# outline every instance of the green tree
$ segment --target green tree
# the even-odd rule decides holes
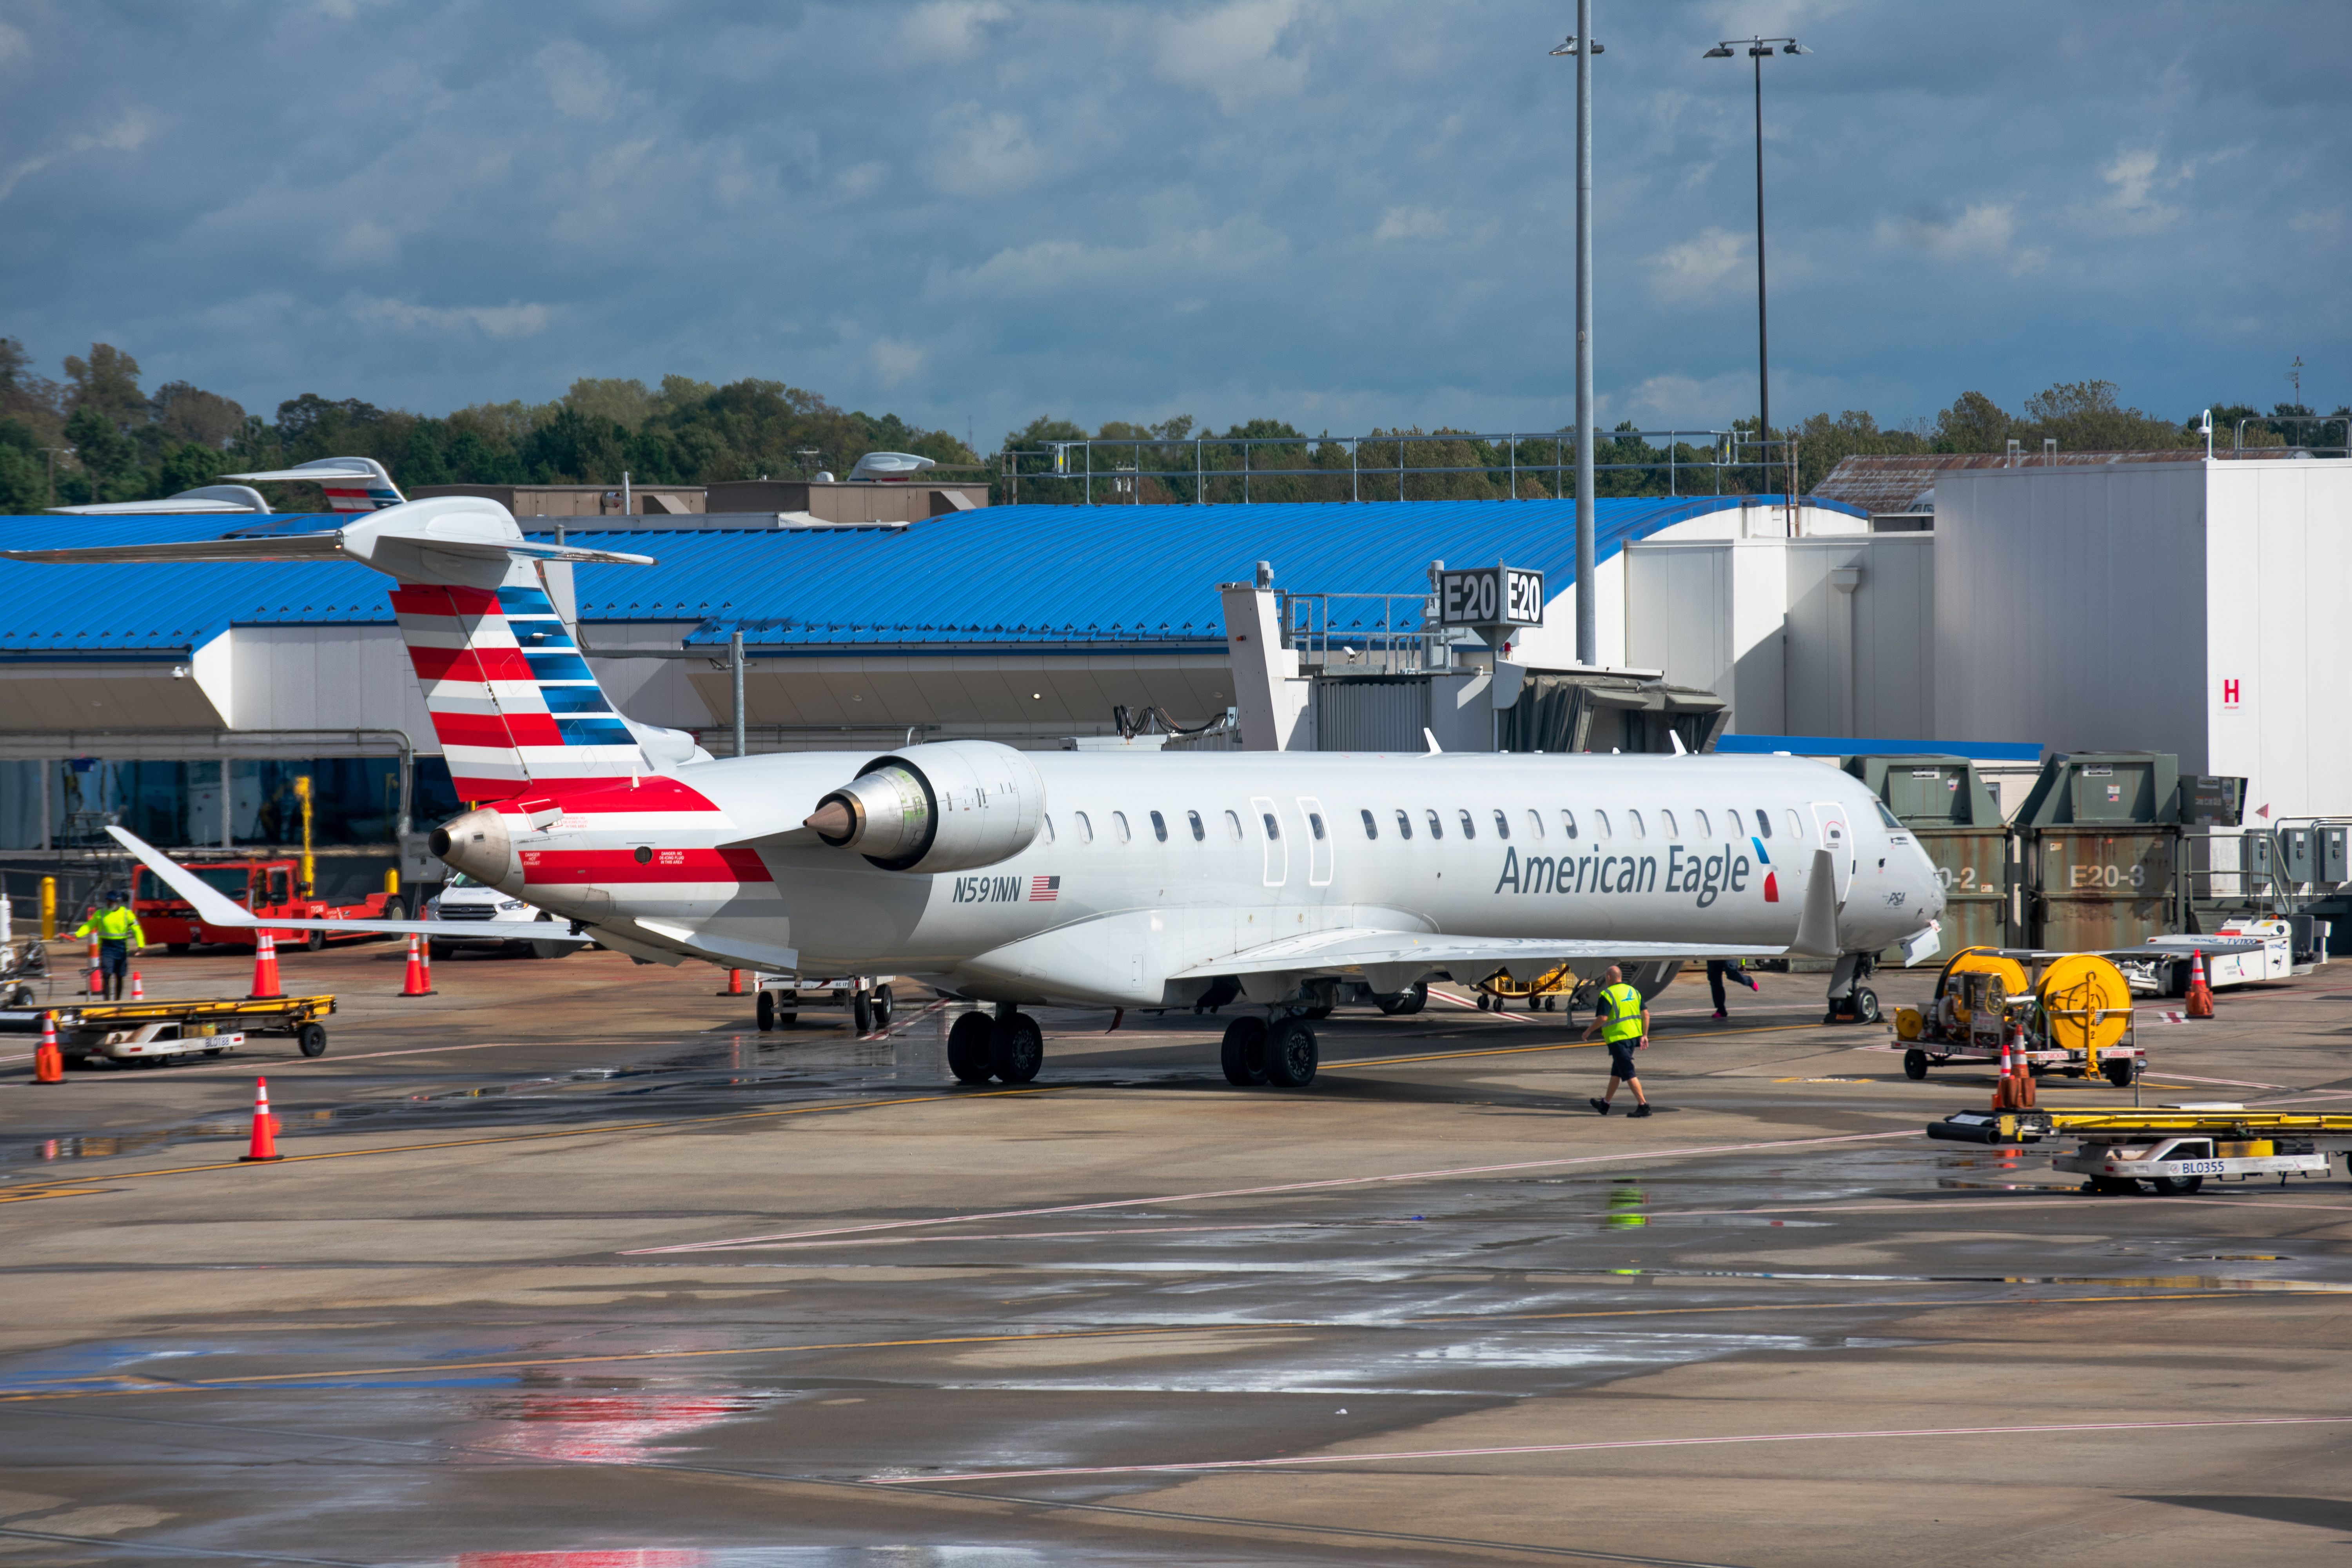
[[[88,360],[69,355],[62,362],[72,388],[68,402],[71,409],[93,409],[121,429],[149,419],[148,401],[139,387],[139,367],[135,360],[109,344],[94,343]]]

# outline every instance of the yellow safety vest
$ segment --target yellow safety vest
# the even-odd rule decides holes
[[[95,932],[104,941],[134,941],[144,946],[144,937],[134,911],[126,906],[116,906],[92,914],[76,931],[76,936],[85,936]]]
[[[1609,1044],[1639,1039],[1643,1033],[1642,1018],[1644,1005],[1641,992],[1629,984],[1620,984],[1605,988],[1601,994],[1601,1004],[1608,1016],[1602,1031],[1604,1042]]]

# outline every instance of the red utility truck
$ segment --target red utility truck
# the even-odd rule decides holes
[[[370,893],[360,903],[335,906],[309,896],[310,889],[301,883],[299,858],[184,858],[182,863],[206,883],[257,916],[312,920],[402,920],[406,909],[397,893]],[[148,942],[164,943],[172,953],[184,953],[195,943],[221,943],[250,949],[257,947],[262,928],[224,928],[206,925],[195,918],[194,910],[146,868],[138,870],[132,905]],[[279,931],[270,933],[280,942],[320,948],[330,940],[363,940],[378,933],[357,931],[347,935],[313,930],[306,931]]]

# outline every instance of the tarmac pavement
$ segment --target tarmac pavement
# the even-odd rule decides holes
[[[2178,1563],[2338,1549],[2352,1539],[2352,1184],[2212,1184],[2192,1197],[2089,1196],[2043,1152],[1929,1142],[1924,1123],[1987,1100],[1990,1078],[1958,1067],[1911,1083],[1878,1028],[1821,1026],[1822,975],[1768,975],[1716,1023],[1698,974],[1669,989],[1642,1068],[1657,1116],[1593,1115],[1607,1058],[1567,1016],[1433,1004],[1405,1019],[1345,1009],[1319,1027],[1325,1066],[1309,1089],[1231,1089],[1215,1063],[1222,1018],[1045,1010],[1047,1066],[1032,1086],[958,1087],[943,1065],[949,1008],[906,986],[888,1034],[859,1041],[835,1008],[764,1036],[711,968],[638,966],[617,955],[444,961],[435,998],[398,999],[401,952],[375,944],[282,954],[287,989],[338,994],[327,1057],[262,1039],[235,1058],[31,1085],[27,1043],[0,1052],[0,1558],[14,1563],[182,1562],[643,1565],[1594,1562],[1719,1564]],[[2148,1104],[2187,1099],[2352,1110],[2352,984],[2320,973],[2222,998],[2212,1023],[2146,1026]],[[149,994],[243,994],[248,960],[142,958]],[[257,1072],[285,1123],[278,1165],[238,1165]],[[2127,1102],[2111,1085],[2048,1081],[2043,1104]],[[1888,1006],[1926,994],[1933,968],[1877,977]]]

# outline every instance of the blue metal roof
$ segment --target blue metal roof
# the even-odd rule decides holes
[[[575,587],[583,621],[701,621],[693,639],[723,641],[739,624],[754,646],[1223,642],[1217,583],[1249,580],[1259,559],[1273,562],[1280,586],[1301,592],[1423,594],[1431,558],[1466,567],[1501,563],[1543,570],[1555,595],[1573,580],[1574,502],[1528,500],[1101,507],[1018,506],[982,509],[894,528],[829,531],[595,531],[595,544],[656,556],[656,567],[577,567]],[[391,623],[385,579],[354,563],[54,566],[0,562],[0,656],[87,650],[186,649],[229,625]],[[219,517],[26,517],[0,524],[0,547],[35,548],[205,539],[241,530]],[[1598,500],[1598,558],[1674,523],[1740,504],[1740,497]],[[283,530],[332,529],[349,519],[325,515],[271,520]],[[1332,629],[1349,626],[1341,608]]]

